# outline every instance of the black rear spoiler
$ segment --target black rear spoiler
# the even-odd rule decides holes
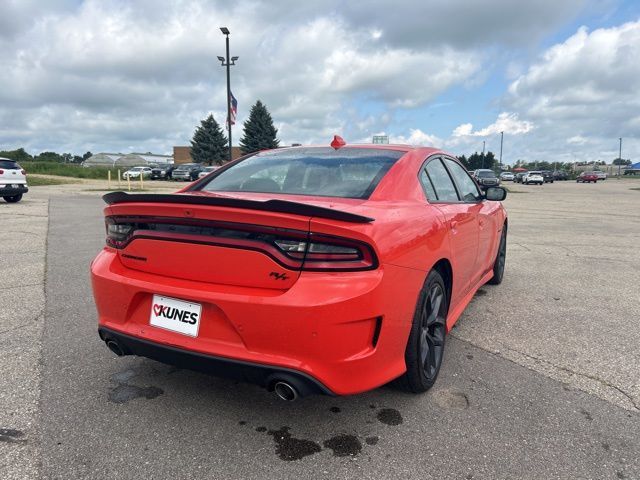
[[[259,201],[230,198],[212,197],[187,194],[129,194],[121,191],[108,193],[103,196],[103,200],[109,205],[123,203],[163,203],[197,205],[205,205],[238,208],[285,213],[325,218],[353,223],[367,223],[374,222],[373,218],[338,210],[301,203],[281,200],[275,200]]]

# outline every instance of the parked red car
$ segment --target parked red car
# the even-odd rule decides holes
[[[598,174],[594,172],[583,172],[577,177],[576,181],[579,183],[592,183],[590,182],[597,183],[598,178]]]
[[[175,194],[128,194],[121,192],[105,194],[106,245],[91,264],[92,284],[99,317],[99,336],[116,355],[136,354],[183,367],[239,378],[262,385],[288,400],[311,393],[352,394],[375,388],[397,378],[408,391],[422,392],[433,386],[442,361],[446,335],[482,284],[501,282],[505,264],[507,216],[500,202],[507,194],[501,187],[490,187],[483,194],[461,164],[450,154],[431,148],[371,145],[343,146],[335,142],[333,147],[298,147],[265,151],[232,162]]]

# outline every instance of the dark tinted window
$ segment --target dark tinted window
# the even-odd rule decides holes
[[[431,202],[437,201],[438,199],[435,190],[431,181],[429,177],[426,172],[426,169],[423,168],[420,173],[420,181],[422,185],[428,200]]]
[[[456,162],[449,159],[445,159],[446,164],[451,174],[455,180],[458,186],[460,195],[465,202],[474,202],[480,200],[481,196],[476,184],[467,173],[465,169]]]
[[[432,184],[437,196],[437,201],[442,202],[458,202],[459,200],[455,187],[448,173],[440,159],[435,159],[426,164],[426,172]]]
[[[260,153],[243,160],[227,169],[213,175],[212,179],[201,188],[205,191],[239,191],[353,198],[368,198],[383,177],[391,167],[405,152],[399,151],[363,148],[344,148],[337,150],[330,148],[318,147],[275,150]]]
[[[21,168],[15,161],[9,160],[0,159],[0,168],[5,169],[21,169]]]
[[[496,176],[494,172],[490,171],[479,171],[477,174],[478,177],[487,178],[492,178]]]

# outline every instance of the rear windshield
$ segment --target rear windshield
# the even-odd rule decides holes
[[[2,159],[1,161],[0,159],[0,168],[5,169],[21,169],[21,168],[15,161]]]
[[[201,189],[205,191],[234,192],[243,191],[263,193],[281,193],[286,194],[367,199],[390,168],[405,152],[401,151],[361,148],[344,148],[337,150],[331,148],[317,147],[274,150],[263,152],[245,159],[213,176]]]

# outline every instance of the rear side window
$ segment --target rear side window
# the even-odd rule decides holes
[[[452,180],[440,159],[435,159],[427,163],[425,169],[427,176],[431,183],[436,196],[436,201],[441,202],[458,202],[459,200],[455,187]]]
[[[17,162],[10,160],[8,160],[0,159],[0,168],[9,170],[12,169],[21,169],[21,168]]]
[[[393,165],[405,152],[401,151],[363,148],[344,148],[337,150],[330,148],[318,147],[314,148],[287,149],[266,151],[247,158],[213,176],[210,181],[200,187],[203,191],[276,193],[365,199],[369,197],[384,176]]]
[[[460,195],[465,202],[474,202],[478,201],[482,198],[478,189],[475,183],[467,173],[464,168],[454,161],[449,159],[445,159],[445,162],[451,174],[458,186],[460,193]]]

